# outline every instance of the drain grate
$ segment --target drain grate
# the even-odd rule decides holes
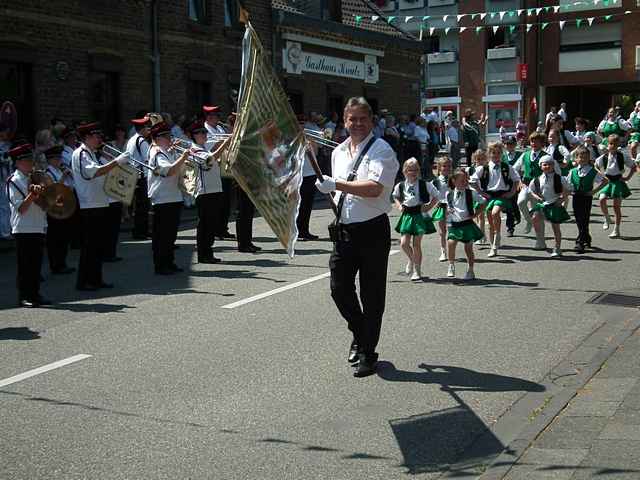
[[[617,306],[633,308],[640,308],[640,296],[624,295],[620,294],[606,293],[600,293],[591,298],[587,303],[596,304],[600,304]]]

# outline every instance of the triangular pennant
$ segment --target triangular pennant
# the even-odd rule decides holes
[[[541,24],[541,30],[544,30],[547,26],[548,28],[549,23],[547,22],[545,22]]]
[[[592,25],[595,19],[595,17],[591,17],[587,18],[587,19],[589,26],[593,26]]]
[[[387,19],[388,24],[391,24],[396,18],[396,16],[389,16]]]
[[[451,27],[448,27],[444,29],[445,33],[445,35],[448,35],[449,31],[450,31]]]
[[[558,14],[557,13],[559,12],[560,8],[560,6],[559,5],[555,6],[553,8],[554,13]]]
[[[517,27],[516,25],[511,25],[510,27],[509,25],[509,30],[511,34],[513,34]]]
[[[599,0],[594,0],[594,4],[596,7],[599,3]]]
[[[526,29],[527,34],[532,29],[533,25],[534,24],[527,24]]]
[[[516,15],[516,11],[509,11],[508,13],[509,17],[515,17]]]
[[[493,26],[492,29],[494,34],[496,34],[500,27],[501,26]]]
[[[371,18],[372,23],[376,21],[380,18],[378,15],[373,15]]]
[[[536,11],[536,15],[538,15],[539,16],[543,9],[544,8],[536,8],[535,11]]]
[[[493,19],[496,17],[496,12],[490,12],[490,18]]]
[[[446,22],[448,17],[450,16],[448,15],[444,15],[443,18],[443,22]]]
[[[479,34],[482,30],[484,28],[479,26],[475,28],[475,31],[476,35],[480,35]]]
[[[361,24],[363,17],[359,15],[357,15],[356,14],[355,19],[356,26],[359,26]]]
[[[476,19],[475,18],[479,15],[477,13],[473,13],[472,15],[471,13],[471,19],[472,21]]]
[[[411,16],[406,16],[405,19],[405,23],[407,23],[415,17]]]
[[[423,16],[422,19],[424,21],[425,21],[431,18],[429,15],[425,15],[427,16]]]
[[[468,27],[460,27],[460,30],[459,28],[460,33],[464,32],[467,28]]]
[[[433,36],[436,30],[436,28],[432,27],[429,30],[429,35],[432,36]]]
[[[499,15],[501,21],[503,20],[506,13],[505,11],[501,11],[500,10]]]
[[[559,26],[560,30],[564,30],[563,29],[566,23],[566,21],[559,21]]]
[[[551,6],[547,6],[545,7],[544,8],[545,12],[548,13],[554,8]]]
[[[581,25],[583,21],[583,19],[579,18],[577,19],[576,20],[576,27],[579,28],[580,28]]]
[[[524,9],[519,9],[517,10],[517,14],[518,16],[522,15],[522,14],[524,11]]]
[[[605,21],[607,21],[611,20],[612,16],[613,15],[606,15],[604,18]]]
[[[420,27],[419,40],[422,41],[423,39],[423,29],[422,24]]]
[[[479,14],[480,15],[480,19],[483,20],[484,20],[487,14],[484,12]]]
[[[629,10],[628,10],[623,13],[626,15],[630,14],[633,12]]]
[[[527,15],[532,16],[534,15],[534,9],[530,8],[532,9],[528,9],[527,11]]]
[[[457,22],[460,22],[461,20],[465,15],[466,14],[458,14],[457,17]]]

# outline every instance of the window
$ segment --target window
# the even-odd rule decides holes
[[[515,95],[520,94],[520,86],[517,84],[508,84],[506,85],[486,85],[486,91],[488,96],[493,95],[504,95],[513,94]]]
[[[452,97],[458,97],[459,91],[457,87],[453,88],[446,88],[430,89],[426,90],[426,98],[431,99],[447,97],[447,98]]]
[[[188,15],[190,19],[196,22],[203,23],[207,22],[206,0],[188,0]]]
[[[501,27],[494,33],[493,28],[487,29],[487,42],[488,40],[487,48],[492,49],[506,47],[511,47],[516,46],[518,37],[516,32],[511,33],[507,28]]]
[[[90,111],[93,119],[99,121],[106,132],[112,132],[120,117],[119,73],[114,72],[92,71],[89,74],[89,101]]]
[[[488,133],[492,134],[499,133],[500,126],[504,126],[507,132],[515,131],[515,127],[518,117],[518,112],[519,106],[518,102],[505,102],[503,103],[492,103],[488,104]]]
[[[240,25],[239,18],[239,9],[237,0],[224,0],[224,23],[225,27],[237,27]]]
[[[303,94],[299,92],[288,92],[289,102],[293,110],[296,115],[302,114],[304,113],[304,109]]]
[[[578,2],[574,0],[559,0],[559,4],[561,7],[561,12],[570,12],[588,10],[604,9],[613,8],[617,8],[622,7],[622,0],[603,0],[599,2],[590,1],[586,2]]]
[[[573,26],[567,26],[561,33],[559,56],[559,71],[563,72],[617,69],[622,68],[622,26],[620,22],[594,24],[589,28]]]
[[[426,53],[436,53],[440,51],[439,49],[440,41],[439,37],[437,36],[427,36],[424,42],[425,50]]]
[[[193,79],[189,79],[187,83],[187,89],[188,107],[190,114],[201,112],[202,105],[211,104],[211,83],[208,81]]]

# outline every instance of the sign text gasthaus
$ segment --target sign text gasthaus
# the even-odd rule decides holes
[[[287,73],[294,74],[301,74],[305,72],[362,80],[366,83],[377,83],[379,76],[379,68],[377,63],[377,59],[373,56],[365,55],[364,61],[351,60],[313,53],[303,51],[300,44],[296,42],[287,42],[287,47],[283,53],[283,66]]]

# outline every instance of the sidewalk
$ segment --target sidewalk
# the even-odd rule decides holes
[[[491,466],[482,478],[502,478],[508,480],[567,479],[640,479],[640,329],[635,329],[622,343],[583,387],[579,389],[567,405],[542,432],[538,434],[530,445],[523,450],[523,454],[506,469],[504,463],[496,469],[502,473],[492,472]],[[632,309],[625,309],[628,312],[634,313]]]

